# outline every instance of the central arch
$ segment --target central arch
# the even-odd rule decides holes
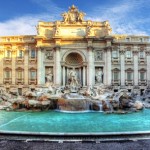
[[[70,70],[74,68],[77,73],[79,81],[80,81],[81,85],[85,86],[86,82],[86,60],[85,62],[86,58],[85,56],[81,51],[75,50],[73,51],[67,51],[62,58],[62,73],[63,71],[62,78],[62,83],[64,86],[68,84],[68,77]]]

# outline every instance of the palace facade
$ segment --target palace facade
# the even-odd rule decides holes
[[[121,88],[126,88],[130,91],[135,89],[144,90],[150,82],[150,36],[143,36],[115,35],[111,34],[112,30],[108,21],[99,22],[88,20],[84,20],[85,13],[81,12],[73,5],[69,10],[69,11],[62,14],[63,19],[62,21],[48,22],[39,22],[37,26],[37,35],[32,35],[10,36],[0,37],[0,86],[6,88],[7,92],[12,88],[17,88],[20,94],[29,88],[34,89],[37,87],[45,87],[48,80],[53,86],[66,86],[68,83],[68,74],[73,67],[77,73],[78,79],[82,87],[96,86],[102,84],[113,87],[111,88],[116,91]],[[99,81],[97,76],[101,76]]]

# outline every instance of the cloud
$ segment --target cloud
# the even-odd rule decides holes
[[[87,12],[86,11],[87,15],[86,19],[89,20],[98,21],[102,21],[109,20],[111,26],[113,30],[113,34],[127,34],[146,35],[150,34],[149,25],[150,27],[150,16],[147,12],[145,20],[145,13],[143,17],[141,11],[142,11],[146,8],[150,8],[150,0],[121,0],[123,1],[118,1],[108,5],[97,5],[93,8],[93,11]],[[36,26],[39,20],[48,21],[62,20],[61,19],[60,14],[67,10],[63,10],[63,8],[59,8],[56,4],[49,0],[32,0],[33,2],[43,8],[44,8],[45,12],[35,15],[28,15],[16,18],[11,19],[4,22],[0,22],[0,36],[11,35],[34,35],[36,34],[36,30],[35,26]]]
[[[150,16],[146,16],[148,17],[146,19],[145,16],[142,16],[143,7],[147,7],[147,9],[150,5],[149,0],[123,0],[123,1],[116,3],[113,5],[107,7],[103,6],[98,6],[95,8],[94,8],[93,12],[89,18],[88,16],[88,19],[100,21],[109,20],[113,30],[113,34],[128,34],[133,35],[131,34],[140,35],[146,35],[150,34],[148,27],[146,29],[146,26],[144,25],[149,24],[150,26]],[[98,17],[94,17],[98,15],[96,14],[100,14],[99,15]]]

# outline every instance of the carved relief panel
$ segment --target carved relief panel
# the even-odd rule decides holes
[[[45,58],[48,62],[49,61],[53,60],[53,51],[51,50],[46,50],[45,54]]]
[[[99,50],[97,52],[96,50],[94,54],[95,60],[96,61],[102,61],[103,59],[103,51]]]

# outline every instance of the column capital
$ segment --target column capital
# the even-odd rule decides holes
[[[106,45],[105,50],[110,51],[112,50],[112,46],[107,46]]]
[[[137,50],[133,50],[133,54],[134,56],[138,55],[139,51]]]
[[[120,55],[124,55],[126,51],[122,49],[120,50],[119,51]]]
[[[87,50],[92,50],[90,51],[94,50],[93,46],[89,46],[88,45]]]
[[[1,55],[5,52],[4,51],[3,49],[0,49],[0,53]]]
[[[56,50],[60,50],[60,46],[56,46],[53,48],[56,52]]]
[[[150,56],[150,51],[147,50],[145,51],[147,56]]]

